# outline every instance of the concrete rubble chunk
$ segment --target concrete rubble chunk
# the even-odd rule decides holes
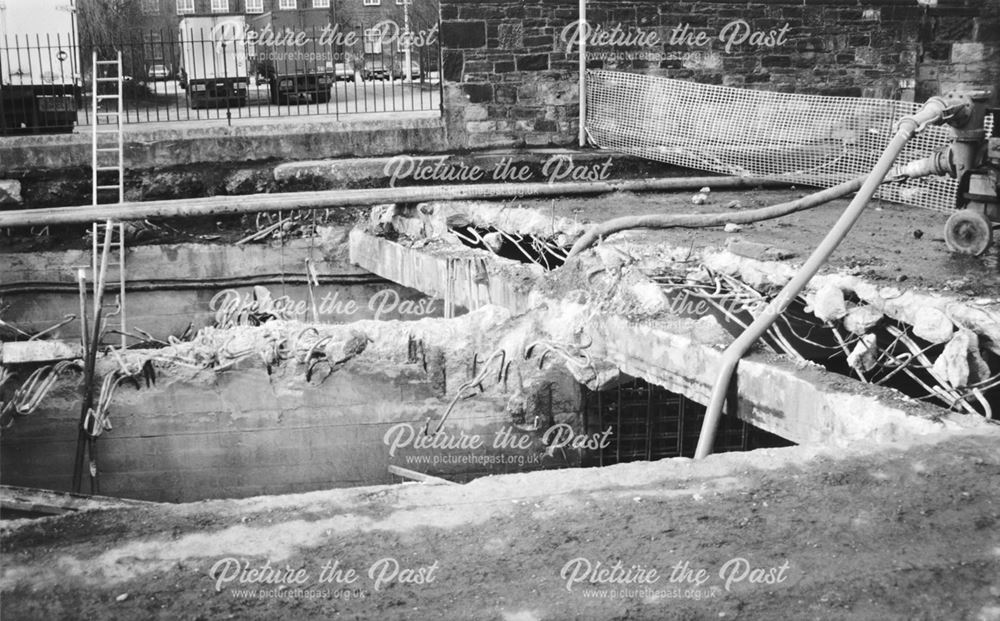
[[[21,188],[20,182],[16,180],[6,180],[0,179],[0,205],[19,205],[22,203]]]
[[[922,307],[917,310],[914,320],[913,331],[915,335],[931,343],[944,343],[950,340],[954,331],[954,325],[944,312],[935,308],[927,307]]]
[[[971,330],[960,328],[946,346],[935,362],[933,369],[935,374],[944,379],[955,389],[985,381],[992,375],[988,365],[983,358],[980,348],[978,335]]]
[[[503,244],[503,238],[501,234],[497,232],[491,232],[493,233],[488,233],[482,236],[485,243],[495,253],[499,251]]]
[[[861,339],[849,355],[847,360],[849,365],[853,368],[864,371],[868,371],[874,368],[877,363],[877,356],[878,352],[876,335],[872,334],[866,334]]]
[[[843,293],[840,289],[832,285],[825,285],[815,292],[811,305],[813,313],[820,319],[824,321],[832,321],[844,317],[847,313],[846,304]]]
[[[941,378],[954,388],[960,388],[968,385],[970,374],[969,358],[968,354],[971,345],[970,332],[966,330],[960,330],[955,335],[945,346],[942,352],[935,361],[933,367],[934,374]]]
[[[668,307],[668,301],[661,287],[649,281],[643,281],[633,284],[630,289],[633,294],[634,294],[641,309],[646,312],[657,312]]]
[[[855,334],[862,335],[866,333],[880,321],[885,316],[881,312],[867,305],[853,307],[849,310],[844,318],[844,325],[846,329]]]

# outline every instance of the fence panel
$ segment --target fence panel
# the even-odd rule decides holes
[[[242,19],[217,21],[213,27],[181,27],[175,30],[133,31],[99,45],[84,40],[74,46],[71,35],[54,33],[0,39],[0,135],[70,131],[74,122],[79,126],[89,126],[95,119],[90,96],[95,84],[99,95],[117,90],[113,82],[95,81],[90,61],[94,49],[100,59],[111,59],[122,50],[125,123],[130,125],[156,123],[201,121],[210,126],[245,119],[272,119],[294,116],[378,114],[441,110],[440,47],[436,40],[436,26],[411,25],[410,32],[432,33],[432,37],[407,36],[407,31],[389,22],[344,29],[338,26],[314,27],[295,31],[248,23]],[[102,69],[100,77],[114,77],[110,69]],[[97,123],[113,122],[110,117],[97,116]],[[114,101],[104,101],[100,107],[113,106]]]

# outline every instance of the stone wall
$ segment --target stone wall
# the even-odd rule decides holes
[[[728,86],[827,95],[897,99],[921,101],[937,93],[959,88],[985,88],[1000,92],[1000,1],[916,0],[805,0],[763,3],[722,1],[617,3],[606,0],[588,0],[588,21],[592,36],[603,28],[603,45],[588,45],[589,68],[629,71]],[[526,0],[522,2],[445,0],[441,4],[446,116],[451,145],[473,148],[504,145],[572,144],[577,134],[577,47],[566,47],[573,30],[565,31],[577,18],[577,2],[570,0]]]

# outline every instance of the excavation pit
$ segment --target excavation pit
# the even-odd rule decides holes
[[[307,321],[244,358],[244,337],[207,329],[216,349],[211,355],[185,354],[159,361],[157,386],[121,387],[108,414],[114,428],[101,438],[102,494],[161,501],[182,501],[398,482],[422,474],[462,482],[486,475],[691,456],[719,351],[740,325],[672,306],[671,295],[697,262],[757,290],[785,275],[823,224],[810,224],[793,235],[780,221],[746,227],[736,235],[711,230],[632,232],[607,239],[581,262],[562,263],[571,244],[591,222],[636,209],[688,209],[687,194],[624,195],[513,203],[437,203],[380,207],[353,231],[340,224],[323,225],[300,238],[255,238],[234,247],[210,243],[139,245],[130,250],[129,266],[161,279],[206,278],[205,274],[170,273],[173,265],[208,265],[217,270],[187,308],[200,305],[199,326],[222,325],[218,311],[232,300],[256,312],[254,288],[244,281],[276,266],[267,296],[302,301],[289,319]],[[865,439],[896,441],[943,430],[977,427],[983,418],[947,411],[948,402],[916,403],[894,392],[829,374],[815,365],[762,351],[742,363],[739,391],[717,451],[818,443],[839,445]],[[4,483],[65,490],[75,442],[72,425],[77,378],[63,377],[54,407],[16,421],[16,429],[4,435]],[[1000,290],[987,270],[976,281],[949,278],[965,266],[932,246],[924,262],[938,265],[927,273],[929,289],[952,288],[945,302],[993,313],[989,296]],[[824,278],[845,288],[871,283],[880,294],[908,279],[886,277],[916,260],[908,251],[878,263],[836,262]],[[910,219],[910,226],[930,228],[937,215],[884,205],[845,252],[872,253],[892,242],[864,233]],[[9,295],[30,299],[39,273],[53,265],[87,261],[57,252],[11,255],[21,282],[5,283]],[[784,200],[789,191],[714,192],[705,211],[739,200],[749,205]],[[46,319],[20,325],[38,331],[72,309],[72,281],[66,279]],[[371,348],[342,364],[335,359],[355,331],[370,338]],[[377,296],[396,302],[345,309],[343,300]],[[308,228],[310,217],[286,213],[258,223],[261,230],[291,217]],[[164,353],[133,346],[131,368]],[[624,393],[647,399],[646,409],[629,398],[619,411],[606,409]],[[305,332],[319,318],[300,349],[277,343]],[[159,334],[180,334],[189,322],[158,324]],[[158,311],[176,295],[161,296],[144,305]],[[72,341],[78,335],[72,322],[55,335]],[[814,211],[819,220],[832,217],[840,204]],[[853,371],[841,361],[826,368],[850,376]],[[848,303],[875,303],[867,293],[848,298]],[[900,327],[909,317],[881,308]],[[315,272],[336,292],[316,290]],[[336,336],[321,346],[307,347],[322,334]],[[526,355],[532,342],[544,344],[530,361]],[[251,322],[268,331],[267,312]],[[987,347],[983,361],[991,369],[997,362]],[[535,365],[543,348],[550,352],[541,369]],[[31,305],[14,306],[23,322]],[[102,369],[112,372],[118,362],[107,358]],[[805,340],[831,344],[810,332]],[[944,343],[926,352],[939,357]],[[419,335],[430,324],[433,339]],[[599,439],[610,426],[610,441]]]
[[[11,562],[0,575],[7,614],[38,610],[37,589],[52,589],[43,607],[62,607],[69,601],[111,606],[127,617],[147,615],[150,607],[218,616],[233,612],[234,584],[217,585],[207,576],[224,560],[293,565],[314,579],[331,558],[360,573],[361,585],[347,594],[300,601],[301,615],[369,614],[374,601],[382,618],[418,618],[424,610],[445,610],[456,618],[559,618],[569,611],[582,618],[662,618],[665,607],[692,618],[743,613],[757,616],[834,616],[847,605],[860,615],[972,616],[989,611],[997,561],[991,553],[997,429],[982,416],[952,412],[762,349],[741,362],[735,411],[724,417],[713,456],[690,460],[720,350],[733,337],[722,321],[672,308],[669,286],[696,261],[757,288],[784,273],[771,255],[754,259],[713,249],[632,234],[607,240],[591,255],[552,270],[428,235],[439,223],[426,205],[381,213],[381,224],[393,222],[392,240],[361,227],[350,232],[351,258],[363,270],[438,305],[440,316],[369,319],[335,324],[289,319],[203,329],[198,336],[155,348],[133,347],[119,355],[127,369],[154,357],[155,384],[122,384],[111,401],[109,429],[97,439],[101,494],[170,501],[160,505],[94,506],[55,517],[5,520],[0,526]],[[17,420],[2,436],[4,484],[16,473],[21,484],[65,490],[70,478],[80,391],[78,376],[68,369],[38,411]],[[565,564],[577,558],[655,567],[669,574],[679,563],[714,576],[704,592],[617,600],[583,597],[558,576]],[[895,280],[864,289],[869,274],[828,273],[822,277],[905,323],[907,307],[927,304],[927,291],[883,297]],[[489,217],[471,222],[486,234],[501,230],[549,239],[553,204],[545,203],[521,229],[509,206],[477,205],[468,211]],[[422,586],[373,584],[366,576],[374,560],[391,556],[435,572],[436,580]],[[733,558],[784,573],[786,584],[728,590],[718,571]],[[974,295],[952,289],[939,304],[990,313],[988,279]],[[584,227],[578,202],[559,216],[557,234]],[[455,587],[489,566],[492,579],[454,598]],[[112,373],[122,365],[112,353],[101,360],[100,375]],[[181,597],[159,598],[165,583],[173,585]],[[927,529],[948,533],[947,540],[925,540]],[[961,606],[941,604],[961,592]]]

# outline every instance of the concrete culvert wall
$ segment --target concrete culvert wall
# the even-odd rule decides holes
[[[136,327],[165,341],[168,335],[181,335],[190,325],[194,331],[213,324],[218,311],[233,304],[245,306],[253,304],[253,286],[263,286],[290,319],[311,320],[314,305],[321,323],[343,323],[365,319],[416,319],[442,316],[444,305],[414,290],[402,287],[351,265],[346,255],[347,226],[321,227],[317,238],[237,245],[213,243],[191,243],[127,246],[126,265],[127,328],[134,334]],[[4,301],[3,319],[28,332],[42,331],[80,309],[76,270],[66,266],[90,266],[90,251],[82,250],[0,253],[0,294]],[[79,339],[79,321],[75,321],[48,336],[57,339]],[[310,291],[306,261],[310,261],[319,284]],[[116,282],[111,285],[117,295]]]
[[[100,493],[147,500],[176,501],[245,496],[393,482],[388,465],[460,480],[493,473],[580,466],[583,450],[573,441],[583,434],[580,388],[574,378],[556,365],[540,370],[511,355],[499,369],[485,365],[510,315],[491,306],[454,320],[364,321],[342,326],[312,326],[295,322],[272,322],[256,328],[206,329],[192,341],[157,350],[134,350],[99,361],[97,382],[123,365],[134,370],[145,360],[153,360],[155,379],[151,385],[122,383],[107,413],[112,426],[97,439]],[[61,490],[70,489],[79,412],[79,375],[68,374],[30,418],[17,418],[1,439],[3,483]],[[358,334],[371,339],[362,352],[353,357],[343,351]],[[433,430],[454,399],[454,408],[438,436],[424,436],[427,427]],[[325,353],[327,359],[314,367],[301,358],[318,342],[312,354]],[[485,379],[455,400],[458,390],[479,374]]]

